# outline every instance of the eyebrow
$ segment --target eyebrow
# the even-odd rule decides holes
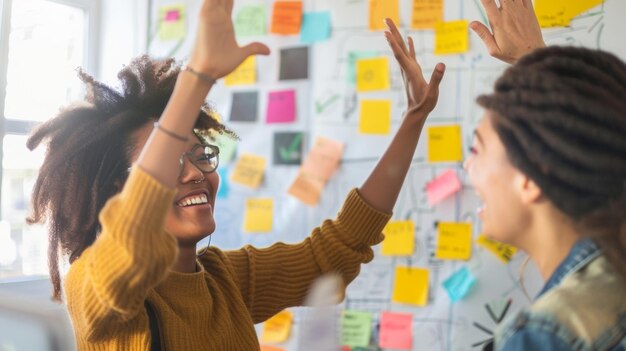
[[[481,145],[485,145],[484,144],[483,140],[479,132],[477,131],[479,130],[474,130],[474,134],[478,140]]]

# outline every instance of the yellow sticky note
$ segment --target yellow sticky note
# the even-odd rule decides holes
[[[472,227],[470,223],[460,223],[440,222],[438,225],[438,236],[435,257],[439,259],[454,259],[467,260],[470,258],[471,254]]]
[[[365,134],[389,134],[391,126],[391,102],[388,100],[361,100],[360,115],[359,132]]]
[[[412,255],[414,252],[414,230],[415,226],[413,221],[390,221],[383,230],[385,237],[384,241],[382,243],[381,254],[387,256],[401,256]]]
[[[251,154],[243,154],[238,160],[231,174],[231,182],[247,186],[253,188],[258,188],[260,185],[264,175],[266,164],[265,158]]]
[[[426,306],[428,302],[429,278],[429,272],[427,269],[406,267],[396,267],[395,274],[394,288],[392,298],[392,302],[411,304],[421,306]]]
[[[245,208],[244,227],[244,232],[272,232],[273,210],[273,200],[269,198],[252,198],[246,200]]]
[[[568,0],[536,0],[534,8],[540,25],[543,28],[562,26],[568,26],[573,18],[603,3],[603,0],[578,0],[574,1]]]
[[[283,310],[269,319],[265,322],[261,338],[262,342],[271,343],[279,343],[283,342],[287,340],[289,336],[292,324],[293,316],[292,312],[287,310]]]
[[[469,43],[468,24],[467,20],[457,20],[459,21],[441,22],[435,23],[435,54],[439,55],[464,53],[468,51]]]
[[[488,250],[504,263],[509,263],[517,251],[517,248],[513,246],[496,241],[487,237],[482,233],[475,242]]]
[[[369,5],[370,5],[369,18],[369,30],[382,30],[387,29],[384,19],[387,18],[391,18],[398,27],[400,25],[399,6],[399,0],[370,0]]]
[[[411,25],[412,29],[434,29],[436,23],[443,21],[443,0],[414,0],[413,5],[413,13]]]
[[[357,91],[361,92],[381,90],[388,90],[390,85],[390,80],[388,59],[383,57],[379,58],[359,59],[356,64],[357,77]]]
[[[164,41],[173,40],[181,40],[185,38],[186,34],[186,5],[182,4],[171,4],[159,8],[158,35],[160,40]]]
[[[244,85],[250,85],[256,82],[256,56],[250,56],[241,63],[235,70],[225,77],[225,86]]]
[[[461,131],[461,127],[458,125],[450,125],[446,126],[432,126],[428,128],[428,162],[457,162],[462,160]]]

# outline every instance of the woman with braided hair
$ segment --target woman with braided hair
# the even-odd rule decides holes
[[[263,250],[248,246],[239,250],[225,251],[212,247],[196,254],[196,244],[217,229],[212,213],[219,182],[217,173],[219,149],[210,143],[211,132],[233,134],[217,121],[203,103],[215,80],[229,74],[250,55],[269,53],[269,49],[258,42],[240,48],[236,42],[231,18],[233,0],[205,0],[202,5],[194,48],[188,65],[180,69],[170,61],[157,63],[144,56],[136,60],[119,73],[123,91],[118,92],[81,73],[89,89],[86,103],[71,107],[38,128],[27,142],[31,149],[46,141],[49,149],[34,188],[32,223],[48,220],[50,228],[50,268],[55,298],[61,299],[61,281],[57,262],[59,253],[69,256],[71,266],[64,280],[64,291],[79,350],[260,350],[253,324],[265,320],[285,308],[302,304],[312,282],[324,273],[337,273],[345,285],[355,278],[362,264],[374,258],[371,246],[383,241],[382,230],[389,218],[412,160],[425,120],[437,102],[439,85],[446,67],[438,64],[429,82],[425,82],[410,38],[407,45],[391,21],[386,37],[400,65],[405,81],[408,106],[401,124],[389,146],[363,185],[349,193],[336,219],[326,221],[301,243],[290,245],[279,243]]]
[[[472,184],[483,203],[479,213],[485,235],[523,249],[537,266],[546,283],[531,306],[505,321],[496,331],[495,350],[626,350],[626,64],[613,55],[603,51],[569,47],[545,47],[530,0],[501,0],[499,9],[493,0],[482,0],[493,31],[477,21],[471,24],[493,56],[514,64],[497,80],[493,93],[478,97],[478,103],[487,110],[475,132],[475,141],[465,165]]]

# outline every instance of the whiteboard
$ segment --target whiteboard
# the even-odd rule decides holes
[[[269,164],[261,188],[253,190],[230,184],[228,197],[217,199],[215,214],[217,226],[210,243],[224,249],[233,249],[249,243],[261,247],[280,241],[291,243],[304,239],[324,218],[334,218],[349,190],[360,185],[384,150],[398,126],[406,103],[399,69],[382,33],[368,30],[368,0],[304,0],[304,11],[331,11],[332,34],[329,40],[309,46],[309,80],[278,81],[279,49],[303,46],[298,36],[269,35],[241,38],[238,42],[263,41],[273,50],[272,56],[257,58],[257,84],[244,87],[227,87],[221,82],[210,92],[208,100],[241,137],[237,154],[248,152],[265,157]],[[470,261],[444,261],[433,258],[437,221],[469,222],[473,224],[473,237],[477,238],[481,229],[475,214],[477,201],[460,163],[428,163],[426,159],[426,137],[423,135],[394,212],[393,220],[414,220],[416,247],[415,254],[409,257],[389,258],[377,254],[373,262],[363,266],[359,277],[348,287],[346,299],[337,309],[353,309],[374,312],[373,334],[375,339],[377,321],[381,311],[410,312],[413,316],[413,350],[479,350],[474,345],[490,336],[475,326],[475,321],[491,330],[496,326],[485,307],[487,303],[499,314],[507,300],[512,299],[509,315],[527,305],[543,284],[536,270],[530,264],[523,274],[526,294],[519,284],[520,270],[526,255],[518,253],[509,264],[504,264],[474,242]],[[416,31],[409,28],[412,5],[410,0],[400,0],[401,34],[414,37],[418,60],[429,78],[435,63],[442,61],[448,66],[440,90],[439,104],[429,117],[427,125],[461,124],[464,157],[471,143],[472,133],[483,112],[475,102],[477,95],[491,91],[494,81],[507,66],[488,56],[481,42],[474,34],[470,33],[470,52],[461,55],[437,56],[433,54],[434,36],[432,31]],[[278,131],[303,131],[305,154],[315,137],[322,136],[345,143],[345,152],[339,170],[327,184],[318,207],[308,207],[286,193],[297,174],[298,166],[275,166],[271,164],[273,134]],[[603,4],[575,18],[569,27],[543,30],[547,45],[574,45],[609,50],[625,60],[626,45],[619,35],[625,32],[626,0],[608,0]],[[173,56],[183,61],[191,49],[200,0],[152,0],[148,52],[155,56]],[[389,58],[391,74],[391,90],[382,92],[357,93],[353,84],[348,82],[348,54],[354,51],[370,51]],[[398,265],[426,268],[430,271],[428,305],[423,307],[391,303],[394,269]],[[358,101],[371,98],[390,99],[392,103],[392,131],[387,137],[358,134],[359,111]],[[273,232],[261,234],[249,234],[242,231],[244,201],[251,197],[268,197],[274,200]],[[283,89],[296,89],[297,117],[295,123],[267,125],[264,121],[268,92]],[[184,4],[186,11],[186,38],[176,41],[160,41],[157,34],[158,8],[172,4]],[[461,192],[433,207],[428,205],[424,190],[426,183],[447,169],[455,169],[463,184]],[[232,93],[242,91],[259,91],[258,120],[254,123],[228,122]],[[476,278],[476,283],[465,298],[453,304],[440,283],[462,266],[467,266]],[[446,0],[444,4],[444,19],[448,21],[457,19],[482,20],[484,16],[478,0]],[[301,350],[299,338],[302,330],[307,328],[307,308],[294,308],[295,318],[291,335],[287,342],[277,345],[287,350]],[[235,1],[234,16],[243,5],[266,4],[268,25],[273,1],[241,1]],[[233,164],[222,164],[228,171]],[[316,102],[326,107],[316,109]]]

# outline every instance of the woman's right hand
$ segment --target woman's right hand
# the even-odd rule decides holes
[[[514,63],[521,57],[537,48],[545,47],[541,30],[531,0],[500,0],[501,5],[499,9],[494,0],[480,0],[486,12],[489,24],[493,32],[493,34],[486,25],[478,21],[470,22],[470,27],[481,39],[484,43],[490,55],[503,61],[509,63]]]
[[[188,65],[195,70],[203,73],[216,80],[225,76],[231,72],[243,62],[247,57],[258,54],[267,55],[271,52],[266,45],[256,42],[240,47],[236,41],[232,20],[233,0],[204,0],[200,13],[197,33],[193,50]]]

